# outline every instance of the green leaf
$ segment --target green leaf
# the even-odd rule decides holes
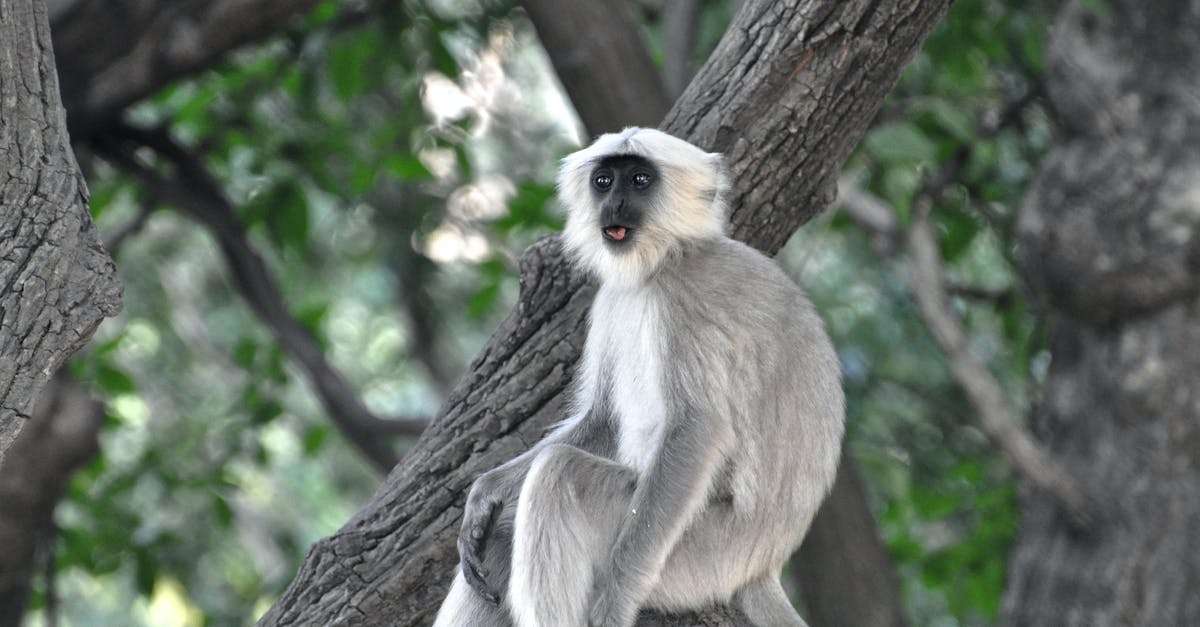
[[[432,174],[428,170],[415,155],[407,153],[392,154],[386,161],[386,170],[399,179],[407,181],[420,181],[432,178]]]
[[[330,434],[330,429],[323,426],[314,426],[306,430],[303,436],[303,451],[306,456],[311,457],[320,451],[326,442]]]
[[[134,382],[126,373],[118,369],[106,361],[102,361],[97,365],[96,374],[96,381],[105,392],[111,395],[134,393],[136,389]]]
[[[253,366],[258,346],[252,339],[244,338],[237,342],[234,349],[234,359],[235,363],[244,368],[249,369]]]
[[[303,252],[307,247],[309,231],[309,213],[306,198],[295,185],[285,184],[274,188],[267,201],[268,203],[265,217],[269,233],[276,244],[282,248],[287,247]]]
[[[141,549],[134,552],[135,560],[135,579],[138,591],[145,596],[149,596],[153,593],[153,589],[159,572],[159,566],[157,562],[153,557],[151,551],[145,549]]]
[[[868,135],[866,142],[868,149],[884,162],[917,162],[932,163],[936,157],[937,149],[936,144],[928,139],[922,131],[912,123],[895,123],[878,127]]]
[[[229,529],[232,523],[234,514],[232,509],[227,500],[219,494],[213,494],[212,506],[217,521],[220,526],[225,529]]]
[[[469,316],[476,319],[480,319],[490,311],[496,302],[499,294],[499,283],[493,281],[485,285],[474,294],[472,295],[467,304],[467,311]]]

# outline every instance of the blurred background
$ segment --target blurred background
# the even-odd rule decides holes
[[[311,542],[335,531],[359,508],[428,422],[517,298],[517,260],[525,246],[562,225],[552,192],[557,160],[589,138],[521,3],[498,0],[417,0],[267,3],[291,7],[244,18],[243,30],[221,39],[209,3],[61,0],[48,5],[75,151],[91,191],[91,210],[124,286],[124,312],[106,322],[46,392],[39,419],[75,422],[72,430],[21,436],[43,462],[36,471],[6,470],[5,481],[31,486],[36,498],[19,506],[34,559],[6,561],[7,609],[27,625],[246,625],[261,617],[290,581]],[[1018,214],[1042,158],[1063,126],[1045,99],[1047,41],[1062,3],[1036,0],[958,0],[911,63],[845,168],[840,202],[802,228],[777,257],[822,312],[841,357],[848,397],[848,454],[862,478],[881,539],[896,571],[903,616],[912,626],[990,625],[998,618],[1020,516],[1017,477],[985,430],[913,295],[912,260],[899,233],[920,201],[928,202],[949,303],[1014,416],[1029,415],[1050,368],[1047,321],[1029,301],[1017,268]],[[624,4],[671,100],[712,52],[738,6],[729,0],[630,0]],[[156,35],[182,50],[207,36],[213,48],[173,75],[129,76],[118,62]],[[145,83],[125,96],[95,88],[101,79]],[[1104,4],[1091,0],[1075,10],[1105,15]]]

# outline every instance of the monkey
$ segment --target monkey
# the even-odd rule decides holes
[[[696,610],[712,603],[733,603],[757,626],[804,625],[778,582],[782,564],[799,545],[835,476],[844,428],[844,401],[839,360],[823,323],[804,293],[767,256],[727,236],[729,182],[722,156],[655,129],[633,127],[603,136],[562,161],[556,188],[567,215],[562,237],[568,258],[599,280],[567,417],[526,453],[478,477],[467,495],[458,543],[460,564],[435,626],[628,627],[641,607],[670,611]]]

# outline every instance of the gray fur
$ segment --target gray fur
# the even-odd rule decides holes
[[[694,609],[713,602],[735,602],[760,625],[803,625],[778,585],[779,568],[799,544],[834,477],[843,429],[844,406],[838,361],[820,319],[800,290],[764,255],[724,235],[723,174],[718,157],[651,129],[627,129],[565,159],[559,194],[568,210],[568,248],[603,280],[591,313],[588,340],[579,370],[575,411],[561,426],[529,452],[478,479],[468,498],[460,544],[465,569],[476,556],[485,568],[480,579],[503,599],[499,606],[488,604],[459,574],[435,625],[521,626],[631,625],[640,606],[669,610]],[[610,154],[638,154],[652,161],[665,174],[645,210],[646,226],[633,236],[634,251],[612,252],[599,243],[598,202],[586,184],[591,164]],[[620,257],[620,270],[597,266]]]

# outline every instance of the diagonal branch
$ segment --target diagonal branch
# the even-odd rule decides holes
[[[1054,496],[1078,528],[1088,528],[1097,516],[1096,506],[1076,480],[1021,426],[1018,414],[1008,402],[1001,386],[982,361],[970,351],[968,334],[952,306],[935,234],[929,219],[933,205],[957,178],[971,157],[973,142],[964,142],[951,156],[933,179],[918,192],[914,202],[913,221],[905,231],[896,219],[896,211],[884,201],[859,188],[845,177],[840,181],[841,205],[848,215],[873,235],[877,252],[887,256],[895,254],[903,243],[912,257],[909,287],[926,325],[945,354],[954,376],[975,409],[984,430],[1017,471],[1039,488]],[[1036,95],[1034,89],[1004,106],[998,114],[985,118],[977,133],[977,140],[989,137],[1015,120]]]
[[[1039,488],[1054,496],[1079,527],[1085,528],[1094,522],[1095,512],[1079,483],[1021,426],[1018,414],[1009,403],[1001,386],[982,361],[971,352],[968,334],[954,310],[945,287],[945,275],[934,232],[928,216],[934,200],[926,195],[919,198],[906,238],[912,261],[910,268],[910,289],[928,327],[946,355],[952,372],[978,414],[981,426],[1017,471]]]
[[[344,434],[382,471],[390,470],[398,458],[385,435],[419,435],[428,421],[417,418],[384,419],[376,415],[365,406],[346,380],[328,361],[315,339],[284,306],[282,293],[262,258],[252,247],[230,201],[202,163],[163,131],[121,126],[114,140],[97,139],[97,151],[142,181],[151,191],[205,225],[216,238],[232,272],[235,286],[259,317],[271,330],[288,356],[301,366],[329,415]],[[175,167],[172,176],[165,176],[136,157],[133,150],[140,146],[148,147]]]

